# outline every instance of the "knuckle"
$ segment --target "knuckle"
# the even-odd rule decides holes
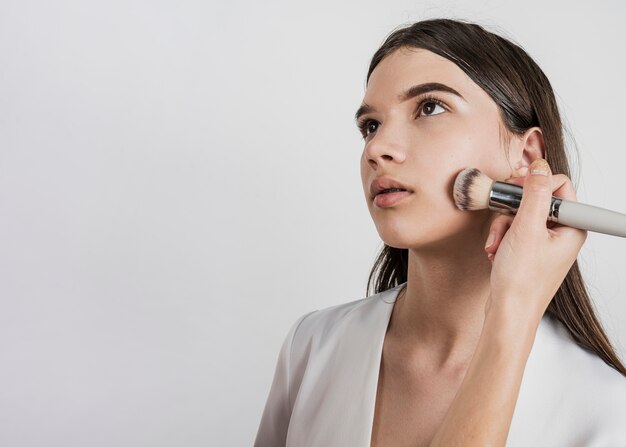
[[[573,187],[573,184],[571,180],[567,175],[563,174],[557,174],[553,176],[553,182],[558,185],[566,185],[569,189],[569,187]]]
[[[563,174],[558,174],[558,176],[553,176],[553,189],[554,195],[560,197],[565,198],[571,200],[577,200],[577,196],[575,188],[570,178]]]
[[[558,174],[553,174],[553,178],[556,179],[565,181],[569,181],[569,177],[567,175],[560,173]]]

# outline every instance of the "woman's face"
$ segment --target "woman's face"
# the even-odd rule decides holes
[[[365,145],[360,164],[362,181],[368,207],[381,239],[388,245],[398,248],[432,248],[463,244],[472,239],[485,235],[492,215],[488,210],[468,212],[459,210],[454,203],[452,194],[454,181],[458,173],[466,167],[476,167],[493,179],[502,180],[511,176],[517,150],[513,150],[510,163],[500,134],[501,120],[496,103],[454,63],[427,50],[402,48],[385,57],[373,71],[369,79],[363,104],[368,106],[358,119],[365,134]],[[381,176],[393,178],[413,191],[392,206],[382,207],[375,203],[370,191],[372,182]],[[402,97],[407,90],[428,83],[439,83],[452,89],[460,95],[438,89]]]

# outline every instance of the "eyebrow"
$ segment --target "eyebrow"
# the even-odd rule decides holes
[[[426,83],[414,85],[398,96],[399,102],[404,102],[421,94],[433,91],[441,91],[453,94],[465,101],[462,95],[454,89],[444,84],[435,82]],[[374,111],[374,108],[365,103],[363,103],[358,109],[355,115],[355,120],[358,120],[363,115]]]

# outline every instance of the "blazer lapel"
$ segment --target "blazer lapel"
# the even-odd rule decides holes
[[[348,446],[369,447],[374,413],[379,371],[384,340],[394,303],[404,283],[391,289],[361,300],[329,328],[329,332],[311,343],[313,351],[296,400],[289,430],[289,445],[307,446],[342,447]]]

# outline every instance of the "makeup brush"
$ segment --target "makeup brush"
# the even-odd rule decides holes
[[[457,207],[462,210],[479,210],[488,208],[492,210],[506,214],[516,214],[521,202],[523,188],[513,184],[493,180],[476,168],[466,168],[457,175],[454,186],[453,196]],[[564,225],[580,229],[622,237],[626,237],[626,214],[621,213],[574,201],[557,198],[553,195],[548,220]]]

